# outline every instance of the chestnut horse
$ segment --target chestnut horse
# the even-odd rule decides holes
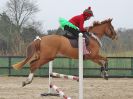
[[[68,38],[65,37],[60,35],[48,35],[37,39],[31,42],[27,48],[27,55],[25,59],[18,63],[13,65],[13,68],[18,70],[22,68],[25,64],[29,62],[30,66],[30,73],[27,80],[23,82],[23,86],[24,86],[31,83],[34,76],[34,74],[35,70],[42,66],[42,65],[47,63],[52,60],[59,54],[69,57],[69,58],[78,59],[78,48],[73,48],[70,43],[68,39]],[[107,63],[107,58],[100,55],[99,54],[100,44],[100,40],[104,35],[112,39],[112,40],[116,38],[117,36],[116,32],[115,32],[114,28],[111,23],[112,19],[108,19],[101,22],[96,22],[92,24],[94,25],[87,29],[92,35],[90,36],[89,43],[87,47],[91,52],[88,56],[87,59],[88,59],[100,65],[101,67],[101,76],[102,76],[106,79],[108,78],[107,69],[108,61]]]

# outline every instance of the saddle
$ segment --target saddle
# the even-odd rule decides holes
[[[63,36],[67,38],[69,39],[67,40],[69,40],[72,47],[74,48],[78,48],[78,37],[73,34],[70,32],[65,30],[65,34]],[[89,33],[84,33],[83,36],[85,39],[86,46],[88,46],[89,42],[89,37],[90,37]]]

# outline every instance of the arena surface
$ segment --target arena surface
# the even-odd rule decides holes
[[[133,79],[131,78],[111,78],[107,81],[102,79],[103,78],[86,78],[88,79],[84,79],[84,99],[133,99]],[[35,77],[32,83],[33,84],[28,85],[24,87],[21,87],[21,83],[27,78],[25,77],[0,77],[0,99],[63,99],[59,97],[50,96],[44,97],[40,96],[40,94],[45,92],[46,94],[48,91],[48,78],[45,78]],[[66,80],[58,78],[54,78],[54,84],[56,85],[64,91],[66,95],[70,96],[73,99],[78,99],[78,82],[69,80]]]

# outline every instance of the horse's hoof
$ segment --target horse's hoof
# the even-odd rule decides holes
[[[104,79],[107,80],[108,80],[108,76],[105,76]]]
[[[108,74],[105,70],[104,75],[104,79],[107,80],[108,80]]]
[[[104,79],[107,80],[108,80],[108,78]]]
[[[101,72],[101,77],[105,79],[106,80],[108,80],[108,75],[107,71],[103,71],[105,72]]]
[[[27,84],[25,82],[22,82],[22,87],[23,87]]]

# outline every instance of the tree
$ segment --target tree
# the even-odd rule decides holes
[[[23,38],[22,40],[22,36],[21,32],[22,34],[23,29],[29,21],[29,20],[33,18],[31,18],[37,11],[38,13],[38,10],[37,6],[35,2],[32,1],[34,0],[9,0],[7,3],[7,10],[6,12],[10,19],[12,23],[11,28],[13,28],[14,31],[11,36],[12,36],[11,38],[11,42],[13,42],[13,46],[12,48],[14,52],[12,53],[21,54],[21,51],[22,53],[25,45]]]
[[[14,30],[13,28],[14,26],[10,19],[4,11],[1,15],[0,13],[0,46],[1,46],[0,50],[4,49],[3,50],[3,52],[6,51],[4,52],[9,51],[10,51],[11,47],[11,42],[12,44],[11,39],[11,35],[12,37],[11,33],[12,34]]]
[[[15,25],[16,25],[16,29],[18,33],[21,33],[21,30],[22,28],[31,17],[31,16],[37,12],[38,12],[38,9],[35,3],[36,2],[31,2],[31,0],[9,0],[7,3],[7,11],[10,17],[10,18]]]
[[[37,28],[33,26],[29,26],[25,28],[24,27],[22,33],[22,37],[24,40],[24,41],[28,43],[34,40],[36,36],[40,36],[40,37],[44,35],[42,34],[41,34],[39,30],[35,29]]]

